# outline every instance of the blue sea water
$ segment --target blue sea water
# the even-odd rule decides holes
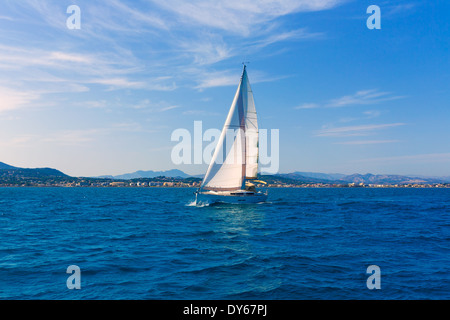
[[[192,206],[194,189],[184,188],[0,188],[0,299],[267,299],[275,300],[330,299],[450,299],[450,189],[371,189],[367,188],[269,189],[269,203],[253,205]],[[67,277],[66,268],[75,264],[81,269],[81,289],[69,290],[66,285]],[[369,290],[366,283],[369,275],[367,267],[376,264],[381,270],[381,289]]]

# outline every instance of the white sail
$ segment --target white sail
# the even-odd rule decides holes
[[[258,170],[258,153],[259,149],[258,142],[258,128],[257,117],[253,95],[248,77],[244,66],[242,85],[245,119],[246,152],[246,173],[245,175],[246,179],[256,179]]]
[[[245,188],[245,178],[256,178],[258,167],[258,130],[255,106],[251,89],[245,67],[236,93],[210,164],[202,183],[201,188],[208,190],[233,190]]]

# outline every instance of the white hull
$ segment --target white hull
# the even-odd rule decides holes
[[[211,204],[215,203],[238,204],[252,204],[265,202],[267,198],[267,193],[257,192],[240,191],[226,192],[196,192],[196,204]]]

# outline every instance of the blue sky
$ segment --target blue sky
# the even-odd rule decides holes
[[[250,61],[247,68],[259,116],[260,128],[280,130],[280,173],[299,171],[450,176],[450,89],[450,30],[449,25],[450,3],[446,1],[358,1],[354,0],[276,1],[210,1],[152,0],[64,1],[5,0],[0,9],[0,161],[20,167],[53,167],[73,176],[91,176],[147,170],[179,169],[191,174],[205,173],[207,164],[175,165],[171,160],[171,150],[177,144],[169,139],[176,128],[193,129],[194,121],[202,120],[204,129],[222,127],[238,83],[244,61]],[[381,10],[381,30],[369,30],[366,25],[368,5],[377,4]],[[67,7],[74,4],[81,9],[81,29],[73,30],[66,28]]]

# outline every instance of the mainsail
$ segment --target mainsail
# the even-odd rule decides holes
[[[246,179],[254,179],[257,177],[258,165],[258,128],[256,111],[252,92],[248,78],[245,64],[240,82],[219,139],[210,164],[202,183],[201,189],[222,191],[244,189]]]

